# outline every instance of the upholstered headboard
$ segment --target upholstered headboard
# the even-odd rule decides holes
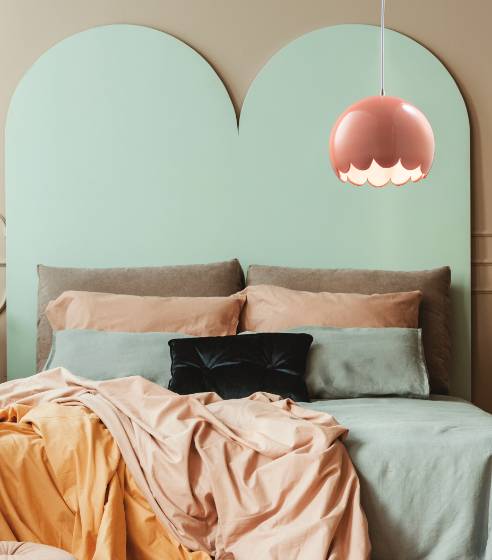
[[[254,80],[241,111],[239,133],[232,103],[219,77],[200,55],[174,37],[145,27],[116,25],[91,29],[64,40],[44,54],[25,75],[13,96],[6,129],[8,333],[8,377],[28,375],[35,370],[37,265],[95,267],[167,265],[217,261],[238,257],[243,265],[251,263],[296,266],[372,268],[411,270],[450,265],[453,277],[453,393],[467,397],[470,389],[469,129],[466,109],[458,88],[445,68],[429,51],[403,35],[387,31],[387,92],[407,99],[427,113],[436,137],[436,158],[428,180],[398,188],[357,188],[338,182],[330,167],[327,149],[330,128],[338,115],[349,103],[378,91],[378,28],[351,25],[320,29],[298,39],[278,52]]]
[[[145,296],[182,296],[189,297],[206,296],[229,296],[243,289],[245,285],[244,273],[237,258],[226,262],[175,266],[122,268],[72,268],[39,266],[37,333],[37,370],[42,371],[49,354],[52,340],[52,330],[44,312],[49,301],[54,300],[65,291],[72,290],[140,295]]]

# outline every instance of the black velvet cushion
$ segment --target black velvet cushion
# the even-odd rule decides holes
[[[304,378],[307,354],[313,339],[311,335],[302,333],[260,333],[237,336],[205,337],[174,339],[169,342],[172,364],[169,389],[180,394],[187,394],[214,391],[224,399],[241,398],[258,391],[268,392],[298,401],[309,401]]]

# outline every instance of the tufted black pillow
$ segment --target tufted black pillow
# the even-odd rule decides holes
[[[311,335],[300,333],[259,333],[237,336],[205,337],[174,339],[169,341],[172,363],[169,389],[180,394],[187,394],[212,391],[227,399],[246,397],[257,391],[268,392],[298,401],[309,401],[306,385],[303,379],[308,351],[313,339]]]

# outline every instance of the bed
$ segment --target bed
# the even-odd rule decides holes
[[[172,294],[198,301],[201,296],[215,302],[222,294],[227,301],[246,285],[263,290],[266,284],[294,287],[296,294],[319,294],[345,292],[387,293],[393,295],[418,288],[423,293],[419,314],[426,368],[434,394],[428,399],[425,392],[416,398],[387,397],[316,399],[300,404],[305,410],[323,414],[310,420],[315,423],[321,418],[333,418],[348,430],[348,436],[338,433],[347,449],[360,482],[360,504],[367,519],[373,559],[409,560],[486,559],[490,554],[492,417],[464,400],[437,392],[447,392],[446,362],[451,359],[449,349],[449,268],[414,272],[301,269],[258,266],[250,267],[246,282],[239,262],[235,260],[216,264],[142,269],[76,269],[39,267],[39,313],[38,346],[40,371],[48,367],[47,381],[13,380],[17,403],[29,405],[40,404],[54,394],[56,402],[78,402],[93,411],[111,431],[130,473],[128,485],[154,508],[158,521],[172,531],[165,541],[187,545],[190,554],[202,542],[202,552],[216,550],[219,559],[223,553],[212,543],[193,540],[173,517],[165,516],[170,506],[156,500],[159,475],[153,485],[148,482],[157,471],[139,466],[140,456],[149,452],[128,443],[143,437],[136,434],[122,441],[105,406],[99,409],[84,391],[92,392],[90,381],[70,378],[59,367],[68,367],[74,374],[93,378],[103,397],[118,398],[112,405],[119,411],[125,411],[126,393],[143,416],[121,422],[148,423],[144,411],[153,404],[146,400],[154,389],[141,389],[130,376],[138,372],[159,385],[167,387],[168,380],[154,372],[143,373],[145,353],[150,361],[155,344],[148,345],[141,337],[159,335],[156,341],[156,358],[164,369],[171,369],[171,361],[165,362],[169,341],[183,335],[163,333],[127,333],[115,347],[109,335],[120,337],[123,333],[93,331],[95,324],[66,325],[53,332],[53,301],[58,301],[64,314],[78,294],[99,293],[95,313],[107,318],[108,312],[104,302],[105,292],[136,293],[138,298],[159,294],[164,301]],[[128,532],[128,558],[134,558],[136,545],[144,547],[149,536],[142,530],[140,540]],[[268,428],[270,436],[288,437],[288,417],[275,428]],[[235,429],[264,433],[265,420],[256,426],[254,418],[249,430],[234,423]],[[379,344],[402,329],[378,329],[383,337],[375,341]],[[370,366],[376,376],[384,375],[384,361]],[[365,551],[352,549],[345,558],[365,558]],[[267,553],[260,548],[258,554],[276,559],[277,547]],[[349,345],[347,354],[342,354],[342,362],[359,350]],[[276,313],[267,312],[278,320],[286,311],[282,304]],[[316,333],[311,327],[298,327],[293,332]],[[404,375],[405,367],[401,364],[389,374]],[[318,455],[309,460],[322,473]],[[179,487],[178,476],[172,479],[171,489]],[[293,554],[292,542],[287,541],[290,552],[283,551],[281,555]],[[281,489],[269,499],[276,500],[283,495]],[[254,415],[267,418],[268,412],[256,411]],[[176,342],[205,340],[185,337]],[[253,384],[247,394],[263,388]],[[195,359],[185,354],[185,362],[189,365]],[[80,549],[80,557],[85,559],[88,551]],[[293,439],[290,451],[298,454]],[[306,467],[302,479],[310,480]],[[286,502],[279,511],[289,512]],[[255,313],[250,312],[247,320],[252,321]],[[332,347],[330,360],[336,360]],[[302,314],[309,311],[303,303]],[[236,558],[243,557],[239,547]],[[182,528],[173,534],[174,526]]]
[[[466,108],[457,86],[443,65],[424,47],[397,33],[387,32],[388,50],[399,54],[387,60],[392,90],[421,107],[432,122],[437,148],[433,169],[425,184],[395,189],[350,189],[339,184],[329,171],[325,146],[331,124],[349,98],[369,95],[378,29],[367,26],[339,26],[311,32],[280,51],[254,81],[242,108],[239,134],[232,104],[218,75],[196,52],[173,36],[140,26],[112,25],[84,31],[52,47],[26,74],[13,96],[6,131],[8,374],[3,404],[16,399],[31,407],[42,395],[61,408],[50,409],[52,416],[66,415],[75,393],[94,413],[92,394],[111,384],[113,397],[134,371],[127,360],[105,364],[110,342],[98,343],[96,380],[80,380],[56,367],[31,381],[23,379],[42,370],[63,337],[54,336],[45,314],[46,305],[69,290],[149,297],[228,297],[247,287],[267,285],[294,291],[370,294],[422,291],[419,319],[432,398],[375,397],[326,399],[314,398],[294,413],[310,434],[316,422],[325,423],[338,457],[334,475],[346,464],[348,491],[343,512],[352,504],[355,514],[345,534],[362,536],[349,555],[334,551],[337,560],[367,557],[363,510],[367,517],[374,560],[485,560],[492,556],[490,504],[492,440],[492,418],[470,404],[470,319],[469,128]],[[147,544],[164,526],[168,530],[161,541],[176,558],[207,558],[207,531],[202,531],[199,551],[193,531],[176,531],[152,492],[145,492],[156,473],[142,468],[136,455],[127,451],[124,436],[146,419],[121,420],[110,406],[98,408],[98,417],[117,426],[107,444],[116,457],[113,466],[119,473],[115,491],[137,525],[145,520],[143,532],[128,530],[127,540],[111,538],[123,534],[122,516],[112,516],[101,531],[98,517],[93,534],[105,535],[104,543],[140,560],[158,552]],[[142,402],[163,382],[160,370],[133,385]],[[169,340],[153,341],[152,352],[164,361]],[[44,453],[36,416],[27,429]],[[25,417],[26,410],[11,410],[3,415],[13,423]],[[278,412],[274,401],[262,404],[261,398],[251,406]],[[342,446],[343,429],[335,428],[330,414],[350,431]],[[57,544],[70,550],[70,530]],[[95,343],[89,341],[89,350],[76,356],[96,356]],[[352,44],[356,48],[340,57],[340,44]],[[353,476],[344,449],[348,451],[359,478]],[[302,533],[309,540],[316,532],[307,525]],[[343,514],[325,535],[334,536]],[[250,536],[247,545],[260,546],[263,541]],[[107,462],[101,461],[101,472],[110,479]],[[78,538],[84,560],[87,543]],[[196,267],[188,263],[225,261]],[[292,426],[288,410],[282,426]],[[112,347],[130,349],[126,340]],[[282,314],[274,310],[266,315],[278,319]],[[126,465],[132,465],[130,480],[126,478]],[[21,536],[3,529],[11,540]],[[280,427],[271,433],[282,439]],[[122,401],[112,403],[121,413]],[[104,504],[105,486],[98,494]],[[311,465],[320,466],[318,454]]]

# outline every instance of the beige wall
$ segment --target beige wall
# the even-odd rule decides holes
[[[38,57],[53,44],[74,33],[93,26],[112,23],[132,23],[150,26],[174,34],[204,55],[224,80],[238,111],[250,83],[271,55],[291,40],[315,28],[342,23],[378,23],[379,0],[0,0],[0,120],[3,126],[10,97],[21,76]],[[486,166],[492,147],[492,77],[490,70],[492,2],[486,0],[387,0],[386,18],[388,26],[419,41],[437,55],[456,79],[464,96],[470,113],[472,136],[472,230],[483,236],[473,236],[473,261],[492,261],[492,189],[487,181]],[[473,357],[474,361],[473,394],[476,403],[492,412],[492,314],[492,273],[492,266],[477,262],[473,265],[475,292],[473,297],[474,325]],[[0,345],[4,348],[4,315],[0,324]],[[3,134],[0,143],[0,164],[3,169]],[[2,363],[0,377],[6,369]]]

